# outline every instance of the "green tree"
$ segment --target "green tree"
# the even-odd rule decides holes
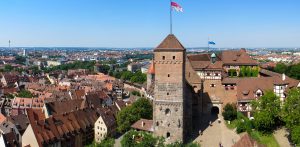
[[[128,80],[130,80],[132,78],[133,74],[133,73],[129,71],[124,71],[126,72],[122,72],[122,74],[121,79]]]
[[[151,103],[148,99],[144,98],[139,98],[137,101],[132,104],[133,111],[135,112],[135,115],[137,115],[141,118],[148,119],[152,119],[153,111],[153,107]]]
[[[247,67],[243,66],[240,68],[240,72],[239,76],[241,77],[245,77],[246,75],[246,68]]]
[[[251,71],[252,71],[252,77],[257,77],[259,73],[259,67],[255,67],[257,66],[253,67]]]
[[[16,56],[15,59],[15,63],[25,65],[26,59],[25,57],[21,56]]]
[[[122,147],[150,147],[159,146],[157,145],[163,146],[164,139],[163,139],[160,137],[155,137],[151,134],[146,132],[140,131],[130,130],[124,135],[121,141],[121,143]]]
[[[13,70],[15,68],[9,64],[6,64],[4,67],[4,71],[7,72],[9,72]]]
[[[276,127],[276,125],[280,124],[280,110],[281,112],[280,99],[271,91],[267,91],[264,95],[257,100],[252,102],[251,104],[253,109],[254,115],[254,125],[257,130],[265,133],[269,133],[273,131]]]
[[[279,73],[283,74],[281,73],[286,73],[288,70],[288,66],[285,64],[281,62],[279,63],[277,63],[274,69],[275,72]]]
[[[237,75],[236,69],[229,69],[228,72],[230,77],[233,77]]]
[[[245,70],[246,77],[251,77],[251,69],[248,65]]]
[[[30,98],[34,97],[34,95],[29,91],[25,90],[21,90],[17,95],[17,97]]]
[[[295,126],[291,131],[291,139],[294,144],[296,144],[296,146],[299,146],[300,144],[300,126]]]
[[[139,72],[134,73],[132,77],[130,79],[131,82],[133,83],[137,83],[144,84],[142,83],[146,82],[147,78],[146,74],[143,74],[141,71],[137,71]]]
[[[284,104],[283,109],[283,117],[282,117],[287,127],[287,128],[291,128],[295,126],[300,126],[300,90],[296,88],[292,88],[294,89],[289,90],[287,95],[288,95]]]
[[[224,110],[222,114],[224,118],[224,120],[226,120],[231,121],[236,119],[237,117],[237,113],[236,106],[233,104],[226,104],[224,108]]]
[[[165,145],[165,147],[199,147],[201,146],[197,143],[193,142],[186,144],[181,143],[183,142],[176,141],[176,142],[169,144]]]
[[[115,139],[113,138],[107,138],[103,140],[102,139],[101,143],[96,145],[98,147],[114,147],[115,141]]]
[[[152,119],[152,112],[153,110],[152,105],[149,100],[144,98],[140,98],[130,106],[123,108],[117,115],[117,117],[118,131],[122,133],[130,129],[131,125],[137,121],[142,118],[147,119]]]
[[[291,68],[287,71],[287,75],[291,77],[299,80],[300,78],[300,63],[294,65],[292,65],[288,68]]]

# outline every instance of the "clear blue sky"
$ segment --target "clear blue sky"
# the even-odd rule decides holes
[[[156,47],[160,42],[169,32],[169,0],[0,0],[0,46],[8,47],[8,40],[12,40],[12,46],[63,46],[108,47]],[[181,41],[184,46],[191,47],[207,46],[207,39],[209,35],[217,43],[216,47],[300,47],[300,0],[176,0],[184,9],[184,13],[174,13],[174,33]]]

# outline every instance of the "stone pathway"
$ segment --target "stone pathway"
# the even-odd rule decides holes
[[[280,128],[282,129],[279,129],[274,132],[274,136],[280,146],[281,147],[291,147],[290,143],[287,137],[289,135],[285,128]]]
[[[114,147],[121,147],[121,142],[123,135],[119,137],[120,138],[115,139],[115,142]]]
[[[223,120],[222,118],[221,124],[220,122],[219,124],[217,120],[212,123],[212,126],[207,127],[203,132],[203,135],[197,137],[194,141],[199,143],[200,145],[201,143],[201,147],[219,147],[219,143],[220,143],[224,146],[222,147],[230,147],[236,142],[240,139],[240,136],[232,130],[228,129],[225,124]]]

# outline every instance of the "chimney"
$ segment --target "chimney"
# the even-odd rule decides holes
[[[286,77],[286,76],[283,72],[282,76],[282,80],[285,81]]]
[[[142,126],[143,128],[145,124],[143,120],[142,122]]]

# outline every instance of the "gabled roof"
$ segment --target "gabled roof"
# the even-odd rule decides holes
[[[265,147],[265,145],[263,145],[256,142],[258,141],[256,141],[250,137],[248,133],[247,133],[243,136],[242,136],[240,140],[231,147]]]
[[[160,45],[155,48],[154,51],[158,51],[169,50],[182,51],[186,49],[183,46],[175,36],[176,35],[170,34],[160,43]]]
[[[222,51],[220,55],[218,56],[220,56],[222,60],[225,65],[258,65],[258,64],[255,60],[251,59],[251,58],[247,53],[245,49],[240,49],[242,50],[230,50]]]
[[[153,120],[143,119],[141,119],[139,120],[132,125],[131,127],[135,129],[140,130],[152,132],[154,131],[153,126]]]

